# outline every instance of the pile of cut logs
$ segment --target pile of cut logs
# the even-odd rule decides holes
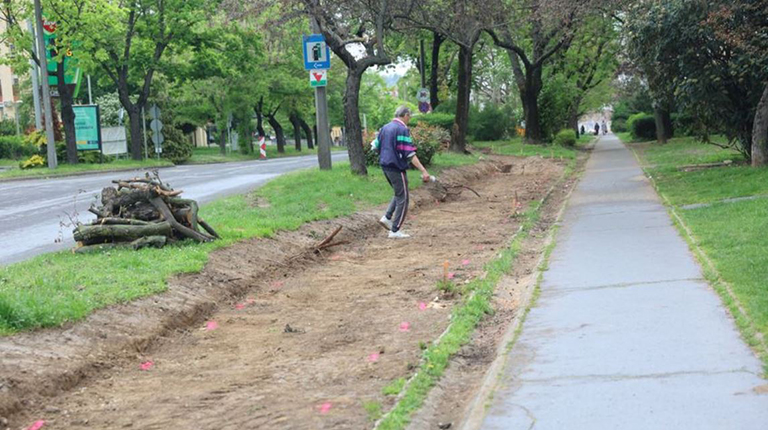
[[[196,201],[179,197],[182,191],[176,191],[161,181],[156,170],[151,176],[148,172],[145,177],[112,181],[117,186],[104,188],[101,193],[101,206],[92,205],[89,211],[97,215],[97,219],[88,225],[79,224],[74,230],[74,238],[78,245],[74,252],[83,253],[115,248],[125,248],[140,249],[146,247],[162,247],[169,242],[176,240],[192,239],[198,242],[208,242],[220,238],[215,230],[198,215],[198,205]]]

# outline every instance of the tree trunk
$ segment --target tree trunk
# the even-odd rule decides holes
[[[259,138],[266,136],[265,131],[263,127],[263,96],[254,108],[257,118],[257,123],[256,128]]]
[[[672,108],[670,104],[668,107],[663,110],[662,119],[664,124],[665,138],[669,139],[673,138],[674,134],[674,130],[673,123],[671,118],[671,114]]]
[[[300,117],[299,118],[299,122],[302,129],[307,139],[307,148],[311,150],[312,149],[314,149],[313,134],[312,130],[309,126],[307,122]]]
[[[579,108],[581,101],[580,97],[578,100],[574,100],[569,110],[568,127],[574,130],[576,134],[577,138],[580,137],[580,133],[578,121],[579,117]]]
[[[126,108],[129,117],[130,131],[130,151],[133,160],[142,160],[142,147],[143,131],[141,121],[142,121],[141,112],[135,105],[131,105],[131,108]]]
[[[348,68],[347,72],[346,87],[343,99],[345,118],[346,139],[350,163],[350,167],[352,172],[359,175],[367,175],[367,170],[362,139],[362,128],[359,113],[359,92],[363,70]]]
[[[298,116],[294,111],[289,116],[289,120],[293,126],[294,132],[295,147],[296,151],[300,152],[302,148],[301,145],[301,127]]]
[[[665,111],[661,106],[657,104],[654,108],[654,116],[656,128],[657,143],[661,144],[667,144],[667,137],[665,116]]]
[[[58,83],[57,87],[59,94],[64,131],[66,142],[67,164],[78,164],[78,155],[75,131],[75,114],[73,108],[73,94],[71,89],[66,85],[65,76],[64,62],[62,61],[57,64],[57,77]]]
[[[166,221],[158,223],[142,226],[126,225],[108,225],[78,226],[74,231],[74,237],[75,241],[88,245],[97,243],[114,242],[129,242],[147,236],[164,236],[169,237],[173,234],[170,222]]]
[[[756,111],[752,132],[751,159],[751,163],[753,167],[762,167],[768,165],[768,82],[766,82],[764,90]]]
[[[439,89],[438,80],[440,48],[445,39],[441,35],[434,31],[433,37],[430,77],[430,98],[431,108],[434,110],[440,103],[438,93]]]
[[[277,149],[278,153],[285,153],[285,145],[286,143],[283,128],[279,122],[275,118],[274,114],[268,114],[267,116],[268,122],[275,132],[277,141]]]
[[[217,128],[219,128],[219,143],[220,151],[221,155],[226,155],[226,124],[222,124],[222,126]]]
[[[459,153],[464,153],[466,149],[466,136],[468,127],[472,78],[472,55],[473,48],[468,48],[464,46],[460,46],[459,55],[459,61],[457,101],[455,120],[451,136],[450,150]]]
[[[526,68],[525,73],[525,87],[521,92],[525,115],[525,141],[529,144],[543,144],[543,134],[538,103],[538,97],[541,91],[542,85],[542,67],[535,68]]]

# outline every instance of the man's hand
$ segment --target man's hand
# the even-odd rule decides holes
[[[430,182],[431,180],[431,178],[429,174],[425,169],[422,173],[422,178],[423,182]]]
[[[422,178],[423,182],[430,182],[431,179],[429,174],[427,170],[425,169],[420,161],[416,155],[414,155],[411,159],[412,164],[418,169],[422,172]]]

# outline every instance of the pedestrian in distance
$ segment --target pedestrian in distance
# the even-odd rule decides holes
[[[594,130],[595,135],[597,136],[599,135],[600,125],[597,123],[595,123]]]
[[[584,125],[582,124],[580,129],[580,133],[582,136],[586,134],[586,131]]]
[[[606,135],[607,133],[607,125],[604,119],[601,123],[601,128],[603,132],[603,135]]]
[[[379,151],[379,162],[383,172],[394,193],[393,197],[384,215],[378,222],[389,229],[388,238],[410,238],[402,229],[408,210],[409,200],[407,173],[410,163],[422,173],[421,177],[424,182],[429,182],[431,177],[416,155],[416,146],[412,139],[408,126],[412,113],[408,107],[400,106],[396,110],[394,119],[380,129],[376,139],[371,144],[373,149]]]

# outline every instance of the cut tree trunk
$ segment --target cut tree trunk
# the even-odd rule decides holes
[[[457,101],[455,120],[452,131],[450,145],[449,149],[454,152],[463,153],[466,151],[466,140],[469,118],[470,100],[472,81],[472,62],[473,48],[469,47],[459,46],[459,61]]]
[[[348,151],[351,171],[356,174],[361,175],[367,175],[367,169],[365,161],[365,156],[362,139],[362,128],[359,113],[359,94],[362,76],[365,69],[348,68],[347,72],[346,85],[343,101],[345,116],[344,120],[345,124],[345,135]]]
[[[141,121],[142,121],[140,110],[134,105],[130,109],[126,108],[129,117],[130,131],[130,149],[132,160],[143,160],[142,151],[142,147],[143,133]]]
[[[104,225],[78,226],[74,232],[74,241],[81,242],[86,245],[111,242],[130,242],[148,236],[163,236],[170,237],[173,233],[170,222],[162,222],[158,223],[145,225]]]
[[[765,87],[757,107],[752,131],[751,160],[752,167],[762,167],[768,165],[768,82],[766,82]]]

